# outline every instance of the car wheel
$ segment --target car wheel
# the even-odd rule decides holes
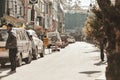
[[[27,64],[31,63],[32,59],[31,53],[29,53],[28,58],[25,59],[25,63]]]
[[[44,57],[44,54],[42,53],[40,53],[40,57]]]
[[[38,54],[40,54],[40,57],[44,57],[45,52],[45,48],[43,47],[42,51]]]
[[[16,64],[18,68],[19,67],[22,65],[22,56],[20,54],[17,58]]]
[[[5,63],[1,63],[1,68],[4,68],[5,67]]]
[[[37,47],[34,51],[33,49],[33,59],[36,60],[38,59],[38,50]]]
[[[40,56],[40,57],[44,57],[45,52],[44,48],[40,54],[39,52]]]

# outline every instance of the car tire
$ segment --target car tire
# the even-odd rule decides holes
[[[40,57],[44,57],[44,54],[42,53],[40,53]]]
[[[33,60],[37,60],[38,58],[38,49],[36,48],[33,52]]]
[[[27,64],[31,63],[32,59],[32,56],[30,52],[28,56],[25,60],[26,65]]]
[[[45,53],[45,48],[44,45],[42,49],[40,53],[39,51],[39,55],[41,58],[44,57]]]
[[[5,67],[5,63],[1,63],[1,68],[4,68]]]

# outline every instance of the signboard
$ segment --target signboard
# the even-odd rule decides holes
[[[35,4],[38,3],[38,0],[29,0],[30,5],[31,4]]]

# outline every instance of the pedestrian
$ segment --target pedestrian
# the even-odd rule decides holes
[[[16,59],[17,55],[16,57],[17,53],[17,42],[15,34],[15,32],[13,32],[13,31],[12,27],[13,29],[13,24],[9,23],[7,26],[8,36],[6,43],[6,49],[9,49],[9,58],[11,65],[11,71],[9,72],[16,72]]]
[[[47,36],[45,34],[43,40],[43,45],[44,55],[45,53],[45,48],[48,47],[49,43],[49,40]],[[50,47],[49,49],[49,54],[50,52]]]
[[[101,61],[104,61],[104,55],[105,57],[104,49],[106,45],[107,41],[107,38],[102,38],[104,39],[100,41],[100,53]]]

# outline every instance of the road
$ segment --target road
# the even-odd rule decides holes
[[[105,69],[106,63],[100,63],[100,57],[99,59],[100,52],[99,54],[99,49],[97,48],[93,45],[83,42],[77,42],[72,44],[71,44],[66,47],[67,48],[61,49],[61,51],[60,52],[56,52],[49,54],[48,50],[46,50],[46,54],[44,58],[40,58],[37,60],[32,61],[30,64],[24,64],[20,67],[17,68],[17,72],[12,74],[8,74],[8,73],[10,70],[9,66],[5,68],[1,68],[0,71],[0,80],[94,80],[98,77],[102,75],[105,71]]]

